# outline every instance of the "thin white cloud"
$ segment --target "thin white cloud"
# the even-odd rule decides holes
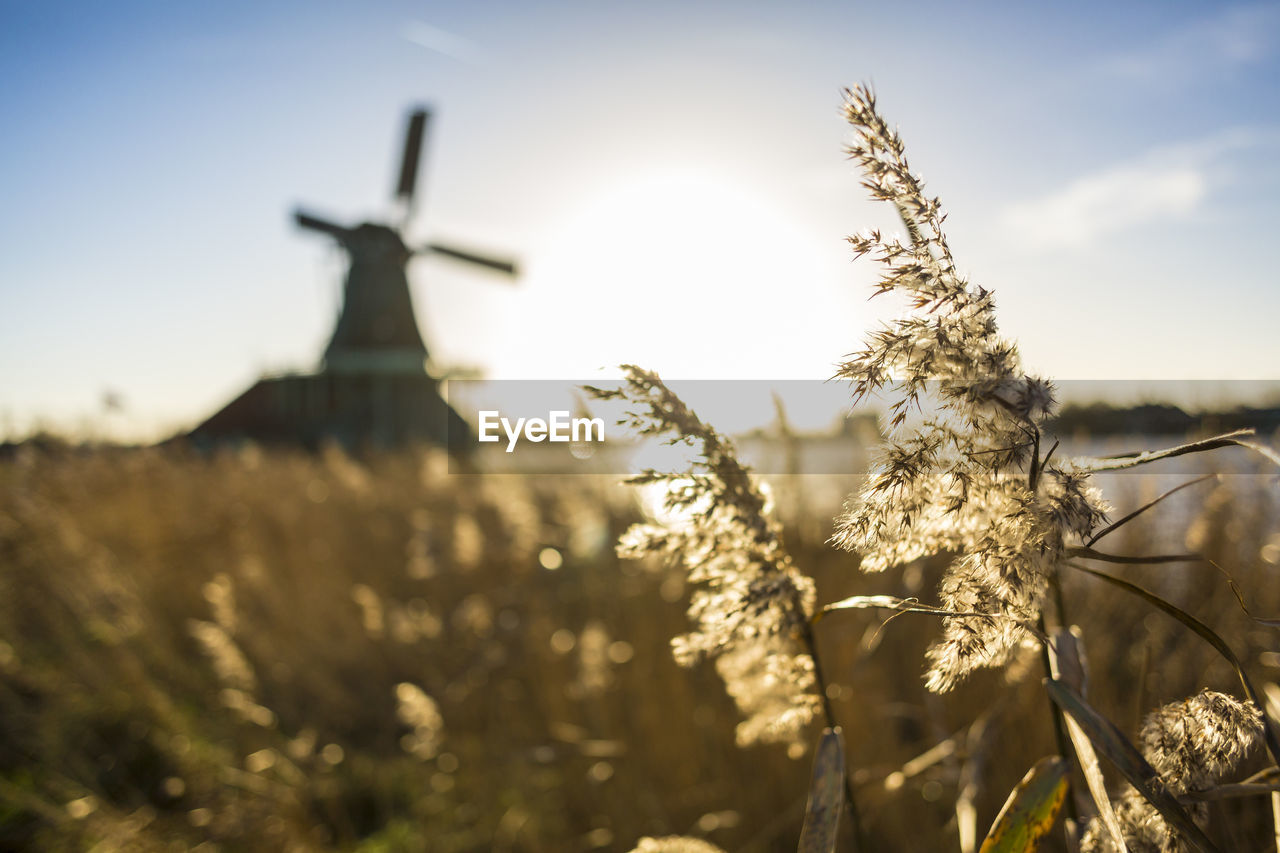
[[[1211,72],[1225,70],[1262,61],[1274,54],[1280,41],[1280,3],[1230,6],[1212,18],[1196,20],[1187,25],[1158,35],[1141,47],[1104,59],[1097,68],[1105,75],[1143,82],[1178,82]]]
[[[1153,168],[1121,167],[1081,178],[1066,187],[1043,198],[1011,205],[1004,217],[1006,225],[1030,244],[1037,247],[1081,246],[1092,242],[1101,235],[1156,220],[1187,215],[1204,197],[1207,190],[1205,174],[1192,167]]]
[[[404,38],[411,42],[434,52],[471,65],[480,64],[484,59],[484,52],[477,43],[463,36],[439,28],[420,21],[414,21],[407,24],[403,31]]]
[[[1230,179],[1227,155],[1276,140],[1274,133],[1248,129],[1234,129],[1175,147],[1158,149],[1130,162],[1118,164],[1080,177],[1043,196],[1009,204],[1001,217],[1003,224],[1031,248],[1077,247],[1088,245],[1108,235],[1147,224],[1187,218],[1208,199],[1211,193]]]

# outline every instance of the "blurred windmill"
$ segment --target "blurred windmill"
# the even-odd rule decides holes
[[[416,256],[435,254],[514,278],[515,263],[434,241],[411,247],[404,236],[415,208],[415,193],[429,113],[419,108],[410,115],[395,195],[400,221],[396,226],[369,222],[349,227],[298,209],[294,214],[297,225],[332,237],[347,252],[350,262],[343,287],[342,307],[318,373],[265,377],[187,435],[198,444],[245,440],[314,444],[334,439],[350,447],[400,445],[420,440],[445,445],[458,452],[470,451],[470,426],[441,398],[438,381],[426,371],[428,351],[417,323],[407,276],[408,262]]]
[[[324,370],[341,371],[422,371],[428,352],[417,324],[406,273],[407,263],[415,256],[435,254],[515,277],[515,263],[432,241],[410,249],[403,236],[414,213],[420,161],[430,115],[424,108],[411,113],[394,197],[402,213],[399,228],[367,222],[354,227],[342,226],[302,210],[294,212],[298,226],[332,236],[351,258],[343,290],[343,305],[332,337],[324,353]]]

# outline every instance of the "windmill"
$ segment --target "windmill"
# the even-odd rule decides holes
[[[343,290],[343,305],[332,337],[324,355],[324,370],[337,371],[421,372],[428,352],[415,318],[406,272],[407,264],[413,257],[432,253],[514,277],[517,267],[511,262],[433,242],[410,249],[403,237],[415,208],[419,166],[430,114],[420,107],[410,115],[394,198],[404,214],[399,228],[369,222],[353,227],[342,226],[301,210],[294,212],[297,226],[332,236],[351,258]]]
[[[298,443],[313,446],[332,439],[350,447],[401,445],[419,440],[447,446],[457,454],[469,454],[472,447],[470,426],[442,399],[438,381],[426,369],[428,352],[415,317],[406,266],[416,256],[434,254],[514,277],[515,263],[432,241],[413,248],[403,238],[415,207],[415,192],[429,113],[422,108],[411,113],[394,198],[403,215],[398,226],[368,222],[348,227],[298,209],[293,216],[300,227],[332,237],[348,254],[350,263],[343,286],[342,307],[318,372],[265,377],[186,435],[199,446],[247,440],[272,443]]]

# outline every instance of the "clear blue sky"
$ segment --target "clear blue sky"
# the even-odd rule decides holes
[[[824,378],[881,309],[865,300],[871,269],[850,265],[842,235],[893,219],[867,201],[841,151],[840,87],[872,80],[887,116],[901,126],[913,163],[948,207],[953,248],[971,279],[997,291],[1004,332],[1019,339],[1030,365],[1058,378],[1278,378],[1280,279],[1274,259],[1280,190],[1280,6],[1184,3],[962,4],[669,2],[69,3],[0,2],[0,432],[114,419],[113,430],[149,435],[196,422],[267,370],[313,368],[332,327],[343,269],[340,256],[316,236],[296,231],[288,215],[299,202],[344,222],[386,215],[405,112],[415,102],[435,107],[414,237],[451,240],[519,255],[528,274],[517,288],[442,260],[417,260],[410,271],[421,324],[442,367],[480,367],[495,377],[591,378],[601,366],[632,360],[680,377]],[[105,390],[122,395],[125,414],[101,415]]]

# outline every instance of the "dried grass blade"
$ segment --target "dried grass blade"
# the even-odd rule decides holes
[[[1244,599],[1243,593],[1232,575],[1223,567],[1214,560],[1204,557],[1204,561],[1214,568],[1225,578],[1231,591],[1235,597],[1241,610],[1255,623],[1269,627],[1280,627],[1280,619],[1255,616],[1249,609]]]
[[[1120,564],[1143,565],[1150,565],[1181,562],[1197,562],[1204,559],[1201,555],[1189,552],[1177,554],[1159,555],[1141,555],[1133,556],[1112,554],[1098,551],[1090,547],[1084,546],[1067,548],[1068,556]]]
[[[853,596],[824,606],[814,617],[815,622],[826,614],[835,611],[849,609],[889,609],[904,613],[920,613],[950,617],[997,618],[1004,615],[997,613],[985,613],[969,611],[954,611],[921,603],[916,599],[904,599],[888,595],[871,595],[867,596]]]
[[[1086,544],[1091,547],[1099,540],[1163,501],[1180,491],[1210,479],[1216,479],[1220,476],[1216,474],[1207,474],[1172,488],[1135,510],[1091,537]]]
[[[1275,766],[1271,766],[1258,771],[1242,781],[1242,783],[1250,783],[1274,781],[1280,782],[1280,768]]]
[[[1082,458],[1076,461],[1080,463],[1078,470],[1092,473],[1126,469],[1160,460],[1198,452],[1203,452],[1230,446],[1238,446],[1254,451],[1280,467],[1280,454],[1268,447],[1253,442],[1243,441],[1239,437],[1255,435],[1254,429],[1243,429],[1211,438],[1159,451],[1151,451],[1104,458]]]
[[[1274,783],[1243,783],[1238,783],[1219,785],[1203,790],[1189,792],[1177,798],[1184,803],[1205,802],[1262,795],[1269,795],[1280,791],[1280,784]]]
[[[1266,707],[1247,675],[1239,659],[1221,637],[1204,623],[1161,597],[1144,588],[1123,579],[1076,564],[1068,562],[1067,565],[1115,585],[1141,598],[1179,621],[1215,648],[1234,668],[1248,697],[1258,709],[1262,717],[1264,741],[1273,760],[1280,766],[1280,742],[1268,717]]]
[[[1041,838],[1051,830],[1066,798],[1068,787],[1066,762],[1056,755],[1040,759],[1026,774],[1010,794],[978,853],[1034,853]]]
[[[955,809],[961,853],[973,853],[976,847],[976,822],[977,818],[975,802],[976,798],[976,785],[972,778],[968,778],[958,797]]]
[[[1050,643],[1048,647],[1051,672],[1054,678],[1060,680],[1083,697],[1088,696],[1088,682],[1087,667],[1080,641],[1081,633],[1079,627],[1074,625],[1069,628],[1060,626],[1053,630]]]
[[[837,832],[844,795],[845,766],[843,740],[839,729],[827,728],[822,734],[816,754],[805,816],[798,847],[798,853],[833,853],[837,842]]]
[[[923,753],[905,762],[899,769],[888,774],[883,781],[883,786],[886,791],[892,792],[898,790],[910,779],[941,762],[955,755],[959,749],[958,742],[963,732],[940,742]]]
[[[974,853],[977,848],[977,816],[976,801],[981,791],[981,784],[992,741],[997,730],[994,720],[1009,696],[1005,693],[1005,698],[989,708],[972,723],[965,736],[966,757],[961,766],[955,810],[959,843],[961,853]]]
[[[1118,853],[1128,853],[1119,822],[1109,798],[1099,760],[1087,735],[1072,716],[1064,715],[1067,732],[1076,753],[1076,757],[1101,821],[1106,828]],[[1076,631],[1060,627],[1055,631],[1053,643],[1049,645],[1052,675],[1082,697],[1086,695],[1086,669]]]
[[[1066,719],[1066,726],[1090,794],[1096,807],[1100,819],[1107,830],[1118,853],[1127,853],[1122,830],[1107,793],[1105,781],[1098,758],[1087,735],[1074,718],[1068,715]]]
[[[1280,853],[1280,792],[1273,792],[1271,796],[1271,806],[1273,814],[1273,828],[1277,853]]]
[[[1215,561],[1201,554],[1190,552],[1182,554],[1141,556],[1116,555],[1097,551],[1088,546],[1067,548],[1068,556],[1119,564],[1142,565],[1151,565],[1181,562],[1204,562],[1220,573],[1226,581],[1240,608],[1249,619],[1260,625],[1273,628],[1280,627],[1280,618],[1259,617],[1253,614],[1246,604],[1243,593],[1231,573]]]
[[[1215,853],[1218,849],[1195,823],[1185,809],[1168,790],[1159,776],[1134,745],[1109,721],[1061,682],[1046,678],[1044,683],[1051,699],[1078,722],[1091,741],[1116,767],[1147,801],[1160,811],[1166,821],[1199,850]]]

